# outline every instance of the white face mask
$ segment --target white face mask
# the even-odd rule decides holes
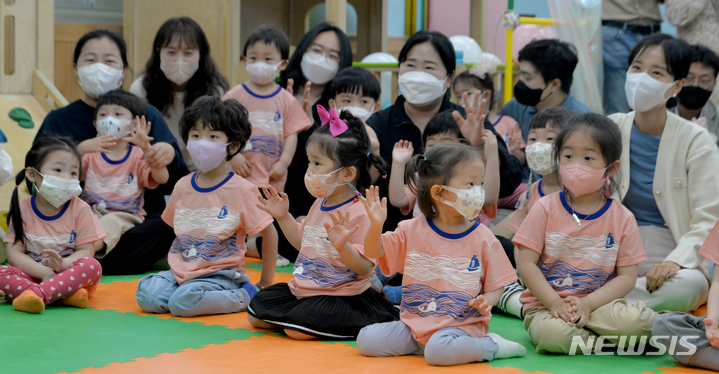
[[[246,70],[248,73],[252,82],[258,85],[265,85],[270,83],[274,81],[277,76],[279,67],[283,61],[281,61],[273,65],[268,64],[264,62],[257,62],[250,64],[246,64]]]
[[[660,104],[664,103],[669,99],[664,97],[667,90],[673,86],[676,82],[666,83],[655,79],[646,73],[628,73],[626,75],[625,92],[629,106],[637,112],[645,112]]]
[[[336,108],[337,113],[338,112],[342,111],[346,111],[350,112],[353,116],[358,117],[364,122],[366,122],[369,117],[373,114],[374,110],[370,111],[367,110],[363,108],[357,107],[348,106],[346,107],[340,108]]]
[[[403,97],[411,104],[419,106],[423,106],[433,102],[444,94],[446,90],[444,87],[447,77],[441,81],[437,78],[429,73],[417,71],[410,71],[399,76],[398,80],[398,84]]]
[[[38,170],[32,169],[38,174],[43,177],[43,180],[40,187],[37,192],[51,204],[56,208],[59,208],[68,201],[74,197],[80,196],[82,189],[78,179],[67,179],[50,175],[42,175]]]
[[[116,89],[121,86],[123,78],[122,79],[123,70],[111,67],[102,63],[96,63],[77,68],[78,77],[78,81],[84,92],[90,97],[96,99],[106,93]]]
[[[179,86],[181,86],[188,82],[198,69],[200,60],[188,63],[181,59],[173,62],[169,62],[161,59],[160,69],[165,75],[168,80]]]
[[[301,69],[304,76],[314,84],[322,85],[331,81],[336,75],[339,69],[338,63],[329,59],[324,55],[308,52],[303,55],[301,63]]]
[[[469,221],[474,220],[479,214],[484,203],[485,196],[485,192],[481,186],[474,186],[468,189],[460,189],[442,185],[441,187],[446,190],[455,193],[458,198],[454,201],[443,200],[443,203],[452,207]]]
[[[543,176],[550,174],[556,170],[556,167],[554,163],[554,145],[550,143],[536,142],[526,147],[525,154],[526,152],[526,159],[530,169]]]
[[[119,139],[129,134],[131,132],[126,128],[132,121],[119,119],[111,116],[108,116],[97,122],[97,130],[99,136],[110,135],[110,134],[115,136],[115,138]]]

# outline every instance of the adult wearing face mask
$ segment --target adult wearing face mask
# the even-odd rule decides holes
[[[658,32],[643,39],[631,51],[626,79],[625,91],[629,105],[635,111],[625,114],[614,114],[609,117],[619,125],[622,132],[623,146],[620,171],[621,181],[617,198],[635,215],[648,259],[638,265],[638,277],[635,287],[625,298],[631,303],[641,301],[656,311],[669,310],[689,312],[696,309],[705,302],[709,285],[703,258],[697,253],[719,217],[719,172],[719,151],[707,131],[665,109],[668,99],[679,94],[689,71],[692,55],[689,45],[682,40]]]
[[[719,74],[719,57],[710,49],[700,45],[692,45],[692,62],[684,86],[677,96],[677,105],[673,110],[674,114],[678,114],[683,118],[692,121],[708,129],[714,141],[719,145],[719,112],[715,103],[709,100],[716,83],[717,74]]]
[[[205,95],[222,97],[229,87],[227,80],[222,76],[210,54],[210,47],[202,28],[188,16],[168,19],[159,29],[154,39],[152,53],[146,64],[145,72],[133,82],[129,91],[142,98],[160,110],[181,149],[185,163],[192,172],[196,169],[179,132],[179,120],[184,112],[198,97]]]
[[[74,69],[84,93],[84,97],[64,107],[51,111],[46,117],[36,136],[35,140],[48,136],[68,136],[76,141],[81,152],[107,152],[107,147],[116,144],[117,138],[111,134],[99,137],[93,122],[95,107],[100,96],[121,86],[127,70],[126,44],[120,35],[114,31],[99,29],[87,33],[78,41],[74,53]],[[147,122],[151,124],[152,149],[146,155],[146,159],[153,168],[166,166],[171,175],[169,181],[155,190],[147,190],[145,197],[145,209],[147,213],[145,221],[123,235],[113,251],[100,260],[105,274],[133,274],[142,273],[150,269],[153,264],[166,255],[174,239],[174,231],[163,222],[160,216],[165,206],[164,195],[170,195],[176,181],[188,172],[180,153],[179,147],[174,137],[170,132],[160,112],[153,106],[147,104]]]
[[[380,142],[380,153],[390,166],[392,162],[392,153],[395,143],[401,140],[410,140],[417,153],[422,150],[422,134],[429,120],[439,113],[447,110],[456,111],[465,116],[465,111],[463,107],[450,102],[448,90],[452,82],[456,63],[454,49],[446,36],[436,31],[421,30],[408,39],[399,54],[399,77],[398,82],[401,94],[392,106],[374,114],[367,120],[367,124],[374,129]],[[510,196],[521,182],[521,165],[515,157],[510,155],[502,137],[498,135],[489,121],[485,119],[483,126],[497,137],[500,167],[500,188],[499,197]],[[398,208],[389,208],[389,217],[385,223],[385,229],[392,230],[403,217]]]

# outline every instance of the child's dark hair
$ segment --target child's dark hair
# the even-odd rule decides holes
[[[475,159],[479,159],[483,161],[481,156],[476,149],[466,144],[454,143],[444,143],[433,147],[423,154],[415,155],[408,163],[405,170],[405,179],[411,191],[415,193],[417,197],[416,203],[424,215],[431,219],[437,217],[437,211],[434,206],[431,196],[431,187],[435,185],[447,185],[454,175],[455,167]]]
[[[555,39],[533,40],[518,52],[518,60],[521,62],[525,61],[531,63],[541,75],[545,83],[548,84],[555,79],[559,79],[561,83],[561,88],[563,92],[568,93],[572,84],[573,78],[573,73],[576,67],[578,60],[576,48],[572,44]]]
[[[97,119],[97,114],[100,108],[104,105],[116,105],[128,109],[131,113],[133,117],[139,116],[140,117],[148,115],[147,106],[139,97],[135,95],[120,89],[117,89],[100,96],[96,105],[93,119]]]
[[[561,151],[570,135],[580,131],[584,132],[599,145],[600,151],[602,156],[606,162],[606,166],[613,165],[605,171],[605,177],[614,167],[614,162],[620,160],[622,152],[622,136],[618,125],[613,121],[605,116],[593,113],[586,113],[571,117],[565,124],[564,128],[558,133],[554,146],[554,152],[555,164],[559,165]],[[617,172],[612,178],[608,187],[608,191],[604,191],[607,195],[611,196],[621,183],[620,174]],[[607,188],[606,184],[603,188]]]
[[[641,56],[647,48],[656,47],[661,47],[663,51],[667,72],[673,76],[675,80],[687,78],[692,60],[692,51],[688,43],[683,40],[661,33],[654,33],[644,38],[637,43],[632,50],[629,56],[628,63],[631,66],[635,59]]]
[[[376,101],[379,100],[381,92],[380,82],[374,74],[363,68],[353,67],[349,67],[339,71],[331,83],[330,88],[330,98],[335,99],[338,94],[347,93],[359,94],[370,97]]]
[[[463,139],[459,126],[454,119],[452,115],[452,110],[446,110],[448,111],[441,112],[434,116],[427,124],[422,136],[422,143],[425,148],[426,146],[426,142],[429,137],[433,135],[448,133],[455,135],[460,139]]]
[[[529,125],[529,129],[540,129],[544,128],[548,125],[550,125],[559,131],[563,129],[567,121],[578,113],[569,109],[561,107],[553,107],[544,109],[536,113],[532,118]]]
[[[382,176],[387,174],[387,165],[383,158],[372,153],[371,142],[363,123],[359,118],[355,117],[348,111],[341,111],[338,116],[348,125],[348,130],[335,137],[331,134],[329,125],[323,125],[313,132],[306,144],[306,148],[315,145],[319,148],[320,152],[334,161],[336,168],[357,167],[357,178],[352,183],[360,193],[364,192],[372,183],[369,171],[374,166]]]
[[[224,101],[217,97],[213,96],[202,96],[195,101],[189,108],[187,108],[180,119],[180,133],[184,142],[187,143],[190,130],[196,125],[198,121],[202,123],[203,127],[207,127],[214,131],[219,131],[223,132],[227,135],[229,144],[227,149],[228,155],[227,159],[228,161],[243,149],[251,135],[252,127],[247,109],[234,99],[229,99]],[[234,144],[238,144],[238,150],[234,153],[230,153],[230,147]]]
[[[24,229],[19,202],[18,187],[24,180],[29,191],[33,191],[30,187],[30,182],[26,177],[26,172],[27,168],[32,168],[39,171],[46,160],[48,155],[55,151],[64,150],[76,156],[80,165],[79,175],[82,175],[82,157],[73,140],[65,137],[48,136],[38,138],[34,143],[26,155],[25,160],[24,167],[17,175],[15,179],[15,186],[11,199],[10,209],[7,218],[8,227],[12,224],[15,236],[15,243],[24,244]]]
[[[243,50],[243,57],[247,57],[247,49],[259,42],[268,45],[273,45],[280,52],[282,60],[287,60],[289,57],[290,42],[288,36],[280,29],[270,26],[265,25],[254,30],[250,35],[244,45]]]
[[[455,85],[459,83],[464,83],[474,87],[482,91],[489,91],[489,95],[485,97],[488,101],[489,107],[488,109],[491,111],[495,102],[495,92],[493,76],[490,74],[486,74],[484,78],[481,78],[476,75],[472,74],[468,69],[459,74],[455,79],[453,83]]]

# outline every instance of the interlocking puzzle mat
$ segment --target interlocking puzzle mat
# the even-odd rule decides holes
[[[97,374],[134,373],[347,373],[492,373],[554,373],[558,374],[655,373],[673,374],[709,372],[676,364],[671,356],[600,356],[596,355],[582,356],[539,355],[534,350],[534,346],[519,319],[494,315],[489,329],[528,348],[525,357],[449,367],[432,367],[420,356],[381,358],[368,358],[361,355],[353,342],[295,341],[278,332],[254,329],[248,323],[246,313],[190,318],[176,318],[169,315],[149,315],[142,312],[135,300],[135,288],[142,275],[132,276],[105,276],[86,310],[67,307],[49,307],[39,315],[16,312],[9,303],[0,302],[1,329],[0,344],[0,373],[74,373]],[[258,261],[249,259],[248,274],[254,283],[259,279],[261,268]],[[291,277],[291,267],[277,269],[276,282],[287,282]]]

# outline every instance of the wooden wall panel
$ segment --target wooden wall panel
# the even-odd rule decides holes
[[[93,30],[102,28],[116,31],[122,34],[122,27],[113,25],[87,24],[63,23],[55,23],[54,28],[54,85],[70,103],[84,96],[82,89],[79,85],[73,67],[73,56],[75,47],[78,40],[86,33]]]
[[[0,56],[0,87],[3,93],[22,94],[30,94],[32,86],[32,72],[37,66],[37,1],[0,1]]]

